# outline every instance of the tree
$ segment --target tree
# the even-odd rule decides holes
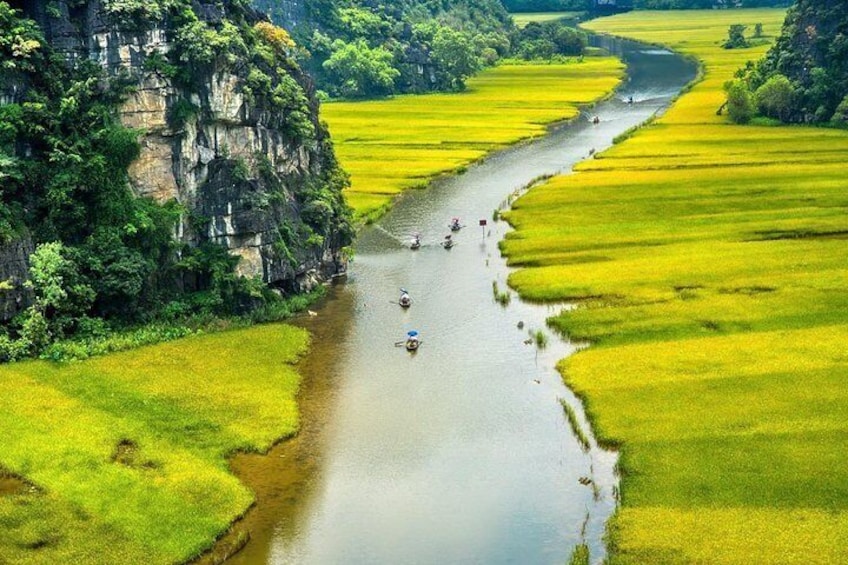
[[[788,78],[780,74],[776,74],[770,78],[761,86],[755,91],[755,98],[758,110],[764,115],[784,121],[788,121],[792,114],[795,100],[796,89]]]
[[[431,46],[433,60],[437,67],[437,79],[444,88],[459,89],[464,88],[465,80],[481,68],[481,62],[476,52],[472,38],[468,33],[458,31],[448,27],[442,27],[436,32]]]
[[[743,124],[749,122],[754,115],[755,111],[753,96],[746,83],[740,80],[734,80],[725,84],[725,89],[727,93],[727,103],[728,113],[731,119],[734,123]]]
[[[382,47],[370,48],[363,38],[347,44],[341,40],[336,40],[333,44],[333,51],[329,58],[323,64],[323,68],[338,86],[339,94],[349,97],[377,96],[391,94],[394,90],[394,82],[400,75],[399,71],[392,66],[392,54]]]
[[[731,24],[728,30],[728,39],[724,42],[723,47],[726,49],[745,48],[750,46],[744,35],[744,32],[747,28],[747,26],[740,24]]]

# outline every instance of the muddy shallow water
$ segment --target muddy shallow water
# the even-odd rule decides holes
[[[603,451],[591,439],[591,449],[583,451],[564,416],[560,398],[576,408],[583,428],[588,429],[579,403],[561,381],[554,364],[576,349],[547,330],[544,321],[561,307],[526,304],[514,295],[506,307],[493,300],[493,280],[505,291],[508,270],[496,246],[509,227],[492,221],[492,212],[511,194],[539,175],[568,171],[573,164],[610,145],[614,137],[665,107],[680,88],[695,76],[693,66],[674,55],[629,42],[607,44],[628,62],[629,78],[613,98],[542,139],[501,152],[465,173],[403,196],[390,214],[360,235],[347,282],[335,286],[314,317],[299,321],[314,334],[313,350],[301,366],[305,381],[301,397],[302,433],[265,456],[237,456],[232,468],[256,491],[258,504],[235,529],[249,532],[251,541],[228,563],[564,563],[577,543],[588,543],[593,564],[604,558],[603,527],[616,505],[615,454]],[[462,217],[467,226],[454,236],[459,245],[448,251],[440,247],[452,215]],[[394,344],[409,330],[419,330],[423,344],[415,355]],[[526,342],[529,330],[543,330],[550,338],[544,350]],[[409,291],[415,303],[406,312],[394,303],[402,286]],[[424,246],[416,252],[406,248],[411,232],[422,232]],[[600,124],[591,124],[590,115],[599,115]]]

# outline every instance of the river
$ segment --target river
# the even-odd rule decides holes
[[[582,426],[588,430],[580,403],[562,383],[554,365],[577,348],[546,330],[545,319],[563,307],[527,304],[514,296],[506,307],[493,300],[493,280],[505,291],[508,271],[497,244],[509,227],[492,219],[493,210],[537,176],[567,172],[573,164],[611,145],[613,138],[662,110],[695,74],[694,65],[666,51],[624,41],[600,39],[628,63],[628,77],[614,96],[573,122],[554,128],[546,137],[499,152],[464,173],[402,196],[388,216],[361,232],[347,281],[334,287],[315,315],[299,322],[314,334],[313,350],[302,366],[305,381],[301,397],[302,431],[298,437],[275,448],[268,456],[239,455],[232,467],[257,494],[258,504],[235,529],[250,532],[251,540],[229,564],[440,563],[565,563],[576,544],[587,543],[593,564],[605,558],[604,527],[616,504],[615,453],[604,451],[590,437],[591,449],[583,450],[564,415],[560,398],[575,408]],[[449,251],[440,247],[451,216],[460,216],[467,225],[453,237],[459,244]],[[410,330],[418,330],[423,343],[414,355],[395,345]],[[529,330],[542,330],[550,337],[544,349],[527,342]],[[407,311],[395,304],[401,287],[409,290],[414,302]],[[422,232],[424,246],[416,252],[406,248],[411,233]]]

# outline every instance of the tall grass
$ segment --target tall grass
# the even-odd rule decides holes
[[[760,58],[767,47],[727,51],[719,47],[731,23],[763,23],[768,38],[777,35],[784,14],[777,10],[726,10],[722,11],[636,12],[589,22],[586,27],[668,46],[700,58],[704,77],[661,118],[597,157],[578,166],[579,172],[533,188],[504,215],[516,228],[503,245],[511,264],[521,267],[509,280],[521,295],[540,300],[577,300],[581,307],[553,318],[552,325],[572,337],[592,341],[595,345],[560,363],[565,379],[586,402],[599,439],[621,445],[622,507],[612,529],[612,564],[674,563],[848,563],[848,470],[840,455],[848,450],[848,355],[848,283],[845,163],[848,159],[848,132],[800,127],[735,126],[715,113],[724,100],[722,84],[749,60]]]
[[[590,443],[588,437],[580,423],[575,410],[565,399],[560,399],[560,404],[561,404],[567,419],[574,435],[584,452],[590,450]]]

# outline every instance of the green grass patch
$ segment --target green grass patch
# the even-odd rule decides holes
[[[848,469],[840,459],[848,447],[848,297],[846,162],[848,155],[848,132],[767,124],[737,126],[715,113],[724,101],[722,86],[748,59],[757,60],[767,47],[725,51],[721,46],[730,23],[763,24],[768,37],[776,37],[784,16],[780,10],[728,10],[724,11],[635,12],[588,22],[587,28],[665,45],[700,59],[704,77],[659,120],[638,130],[603,154],[578,166],[578,174],[556,178],[531,190],[503,215],[516,227],[502,246],[511,264],[521,268],[509,280],[522,296],[538,300],[576,300],[581,307],[553,318],[552,325],[567,335],[595,343],[559,365],[567,382],[585,402],[600,440],[621,445],[622,506],[611,527],[611,564],[678,563],[848,563],[848,499]]]
[[[616,58],[605,57],[546,64],[506,64],[487,70],[470,80],[464,92],[398,96],[387,100],[325,103],[322,107],[322,116],[328,122],[339,160],[351,176],[352,185],[345,196],[360,221],[373,221],[386,211],[395,197],[405,190],[425,187],[435,177],[460,171],[491,152],[522,140],[543,135],[550,124],[578,116],[578,105],[591,103],[609,94],[621,80],[623,66]]]
[[[295,434],[298,424],[295,396],[300,382],[293,365],[308,346],[307,332],[285,325],[266,325],[242,330],[202,335],[80,362],[57,364],[41,361],[0,366],[0,395],[4,400],[0,418],[0,467],[32,484],[37,490],[0,497],[0,556],[16,563],[169,563],[184,562],[200,553],[254,502],[252,495],[228,470],[227,457],[237,450],[265,451],[278,439]]]

